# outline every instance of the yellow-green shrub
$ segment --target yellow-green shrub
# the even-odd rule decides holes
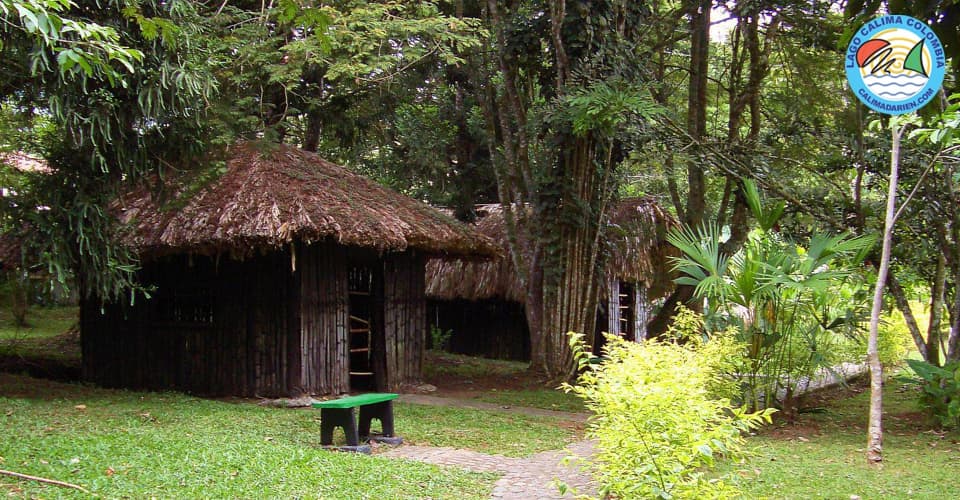
[[[881,316],[881,325],[879,330],[878,345],[881,362],[885,365],[891,365],[898,364],[904,360],[911,350],[915,348],[914,344],[902,312],[898,308]],[[926,325],[929,321],[929,314],[921,308],[914,307],[913,311],[918,311],[917,318],[919,324]]]
[[[740,358],[743,348],[728,335],[721,335],[706,343],[688,335],[685,343],[649,341],[638,343],[626,342],[616,337],[609,337],[604,362],[596,366],[581,356],[583,371],[576,385],[565,387],[583,398],[587,406],[595,415],[588,425],[588,434],[598,440],[598,451],[592,463],[601,486],[600,494],[620,498],[726,498],[737,495],[736,487],[725,477],[708,479],[704,472],[719,456],[731,459],[742,456],[743,432],[769,421],[772,410],[754,413],[732,408],[728,399],[716,395],[714,391],[726,392],[729,387],[722,372],[731,359]]]

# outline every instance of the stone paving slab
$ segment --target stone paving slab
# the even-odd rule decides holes
[[[564,450],[550,450],[525,458],[519,458],[485,454],[473,451],[448,447],[435,447],[406,445],[391,449],[379,455],[380,457],[414,460],[436,465],[457,467],[476,472],[495,472],[504,474],[495,485],[491,497],[495,499],[512,500],[529,500],[573,498],[570,492],[561,497],[556,486],[556,480],[562,481],[579,493],[596,496],[597,488],[589,474],[574,460],[567,464],[562,463],[565,457],[574,456],[583,459],[593,456],[595,443],[591,440],[569,444]],[[523,407],[516,407],[466,399],[448,398],[418,394],[400,394],[399,401],[407,403],[488,410],[535,416],[550,417],[575,421],[586,421],[588,414]]]
[[[568,464],[561,463],[565,457],[572,455],[583,458],[591,457],[595,445],[591,440],[570,444],[565,450],[553,450],[544,452],[525,458],[518,458],[484,454],[473,451],[446,447],[404,446],[387,451],[379,456],[390,458],[399,458],[419,461],[436,465],[457,467],[478,472],[497,472],[505,474],[495,485],[491,497],[495,499],[513,500],[574,498],[569,493],[561,497],[554,481],[559,479],[580,493],[596,494],[596,486],[590,477],[575,461]]]

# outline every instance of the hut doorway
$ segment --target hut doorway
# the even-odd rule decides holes
[[[385,385],[385,376],[384,339],[382,316],[383,292],[382,277],[375,271],[376,267],[353,263],[349,268],[348,274],[349,308],[349,367],[350,391],[369,391],[382,389]]]

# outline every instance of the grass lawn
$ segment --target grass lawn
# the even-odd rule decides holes
[[[8,308],[0,308],[0,358],[15,358],[27,358],[33,361],[43,360],[43,364],[52,363],[61,366],[79,366],[80,354],[79,342],[75,334],[65,333],[78,322],[78,307],[43,307],[31,306],[27,317],[28,327],[17,327]],[[5,363],[0,359],[0,367]]]
[[[520,406],[570,412],[584,412],[585,408],[581,399],[573,395],[545,385],[531,378],[527,372],[528,363],[523,362],[487,359],[435,351],[430,351],[425,362],[425,377],[439,387],[443,396],[444,387],[453,386],[457,387],[450,396],[466,397],[500,405],[516,407]]]
[[[0,373],[0,453],[0,468],[75,483],[105,497],[196,497],[455,498],[487,498],[497,476],[384,458],[323,451],[319,446],[319,415],[317,411],[269,408],[251,404],[200,399],[177,393],[149,393],[108,390]],[[409,443],[464,447],[512,456],[525,456],[541,450],[559,448],[576,438],[576,432],[556,422],[492,412],[400,404],[396,410],[397,430]],[[35,497],[82,495],[78,492],[0,476],[0,492]]]
[[[78,308],[74,306],[60,307],[46,307],[30,306],[27,316],[28,327],[17,327],[8,306],[0,308],[0,340],[15,340],[34,339],[54,337],[65,332],[78,321]]]
[[[746,498],[850,498],[854,495],[864,499],[885,498],[960,499],[960,434],[938,432],[927,424],[914,405],[915,393],[895,380],[888,380],[884,392],[884,462],[881,468],[870,467],[865,461],[866,425],[869,391],[828,404],[822,412],[803,414],[796,424],[774,424],[747,441],[756,448],[756,455],[748,465],[733,466],[745,479],[742,486]]]
[[[492,390],[477,397],[478,400],[509,406],[514,406],[538,408],[569,412],[586,412],[583,400],[572,394],[566,393],[558,389],[541,388],[543,389],[513,390]]]

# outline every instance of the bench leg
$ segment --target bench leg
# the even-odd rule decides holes
[[[359,435],[364,441],[369,440],[371,423],[373,419],[380,420],[382,427],[384,437],[394,437],[394,423],[392,407],[392,401],[383,402],[369,405],[361,406],[359,412]]]
[[[327,408],[321,408],[321,444],[326,446],[333,445],[333,432],[336,427],[342,427],[345,434],[347,446],[359,446],[359,439],[354,408],[343,409]]]

